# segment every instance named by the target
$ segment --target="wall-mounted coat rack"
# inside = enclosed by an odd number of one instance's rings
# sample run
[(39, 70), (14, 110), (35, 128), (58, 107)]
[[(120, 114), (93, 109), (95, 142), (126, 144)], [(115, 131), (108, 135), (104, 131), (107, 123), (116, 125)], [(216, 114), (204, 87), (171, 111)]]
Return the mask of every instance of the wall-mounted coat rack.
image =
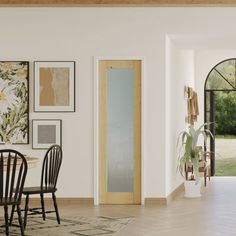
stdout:
[(186, 120), (185, 118), (186, 123), (193, 125), (197, 120), (197, 116), (199, 115), (198, 100), (197, 92), (195, 91), (194, 91), (192, 87), (187, 87), (186, 85), (185, 90), (185, 96), (187, 100), (187, 115)]

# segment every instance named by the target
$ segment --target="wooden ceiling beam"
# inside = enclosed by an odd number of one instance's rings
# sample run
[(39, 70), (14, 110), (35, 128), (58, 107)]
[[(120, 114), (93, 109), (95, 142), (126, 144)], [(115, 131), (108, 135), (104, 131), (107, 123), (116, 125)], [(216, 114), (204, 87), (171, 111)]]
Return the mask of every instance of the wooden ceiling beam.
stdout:
[(236, 6), (236, 0), (0, 0), (0, 6)]

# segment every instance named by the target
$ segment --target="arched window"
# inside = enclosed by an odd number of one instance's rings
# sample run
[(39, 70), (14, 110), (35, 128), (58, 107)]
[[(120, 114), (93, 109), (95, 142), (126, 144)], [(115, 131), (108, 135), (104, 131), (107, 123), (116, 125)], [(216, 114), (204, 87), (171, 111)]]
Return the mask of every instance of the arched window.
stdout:
[(216, 65), (209, 73), (206, 80), (205, 86), (205, 90), (224, 91), (229, 91), (236, 90), (236, 58), (231, 58), (233, 59), (228, 59), (221, 62)]
[[(215, 119), (215, 106), (216, 92), (221, 92), (219, 91), (225, 92), (236, 91), (236, 58), (232, 58), (222, 61), (212, 68), (208, 74), (205, 83), (204, 92), (205, 90), (204, 103), (204, 117), (205, 123), (210, 123), (207, 125), (207, 129), (210, 129), (214, 137), (215, 137), (215, 130), (216, 126)], [(215, 138), (209, 137), (208, 142), (209, 142), (208, 146), (210, 146), (210, 150), (213, 154), (211, 158), (211, 166), (212, 176), (215, 172)]]

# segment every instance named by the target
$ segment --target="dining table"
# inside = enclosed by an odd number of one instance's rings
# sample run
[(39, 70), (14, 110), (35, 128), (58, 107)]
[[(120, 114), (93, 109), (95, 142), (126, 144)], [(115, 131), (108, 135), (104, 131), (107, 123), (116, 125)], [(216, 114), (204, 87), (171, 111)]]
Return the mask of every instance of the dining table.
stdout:
[[(39, 157), (37, 157), (29, 155), (24, 155), (25, 158), (27, 162), (28, 168), (29, 169), (35, 168), (37, 165), (38, 160), (39, 162)], [(5, 160), (4, 161), (4, 171), (6, 170), (7, 162), (5, 158), (7, 157), (4, 157)], [(19, 165), (20, 167), (21, 161), (22, 160), (18, 161), (17, 162), (16, 169), (18, 169)], [(13, 163), (12, 161), (11, 164)]]
[(37, 164), (37, 163), (39, 160), (39, 158), (38, 157), (30, 156), (26, 155), (25, 157), (28, 165), (28, 169), (35, 168)]

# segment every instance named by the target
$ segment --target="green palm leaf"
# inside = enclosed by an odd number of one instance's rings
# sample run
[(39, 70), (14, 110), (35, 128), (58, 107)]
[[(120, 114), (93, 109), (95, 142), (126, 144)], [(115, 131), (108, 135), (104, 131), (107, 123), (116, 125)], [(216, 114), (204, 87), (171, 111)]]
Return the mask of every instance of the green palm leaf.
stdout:
[(193, 168), (193, 173), (194, 177), (196, 180), (196, 182), (199, 181), (199, 160), (204, 161), (205, 159), (204, 157), (205, 153), (203, 150), (202, 146), (198, 146), (198, 141), (200, 136), (204, 137), (203, 138), (204, 143), (206, 143), (207, 137), (209, 134), (212, 138), (213, 136), (211, 132), (211, 131), (207, 129), (203, 130), (205, 126), (211, 124), (209, 123), (203, 123), (199, 128), (195, 129), (193, 125), (190, 125), (188, 131), (182, 131), (178, 136), (177, 143), (177, 147), (179, 146), (179, 142), (180, 138), (182, 140), (182, 144), (179, 151), (178, 160), (178, 165), (177, 169), (183, 177), (184, 175), (184, 171), (186, 166), (192, 166)]

